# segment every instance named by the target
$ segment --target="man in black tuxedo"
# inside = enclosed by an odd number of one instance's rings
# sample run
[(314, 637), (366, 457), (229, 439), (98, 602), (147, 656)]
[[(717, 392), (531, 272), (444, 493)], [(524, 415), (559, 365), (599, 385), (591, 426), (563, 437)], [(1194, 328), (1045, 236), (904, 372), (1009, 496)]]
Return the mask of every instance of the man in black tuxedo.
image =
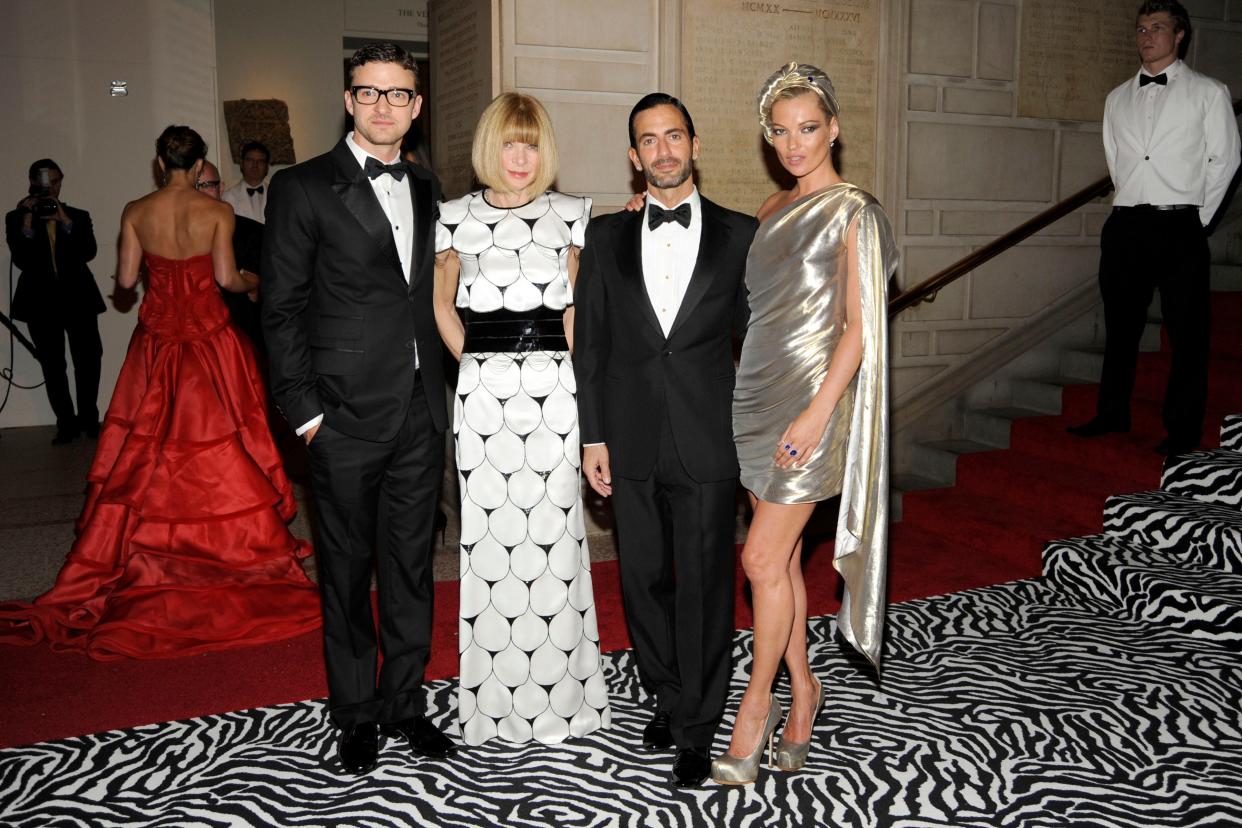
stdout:
[[(241, 215), (235, 215), (235, 222), (232, 247), (238, 268), (259, 275), (261, 271), (261, 256), (264, 225), (254, 220)], [(241, 293), (220, 289), (221, 297), (228, 308), (231, 319), (250, 339), (257, 352), (264, 353), (257, 292)], [(221, 182), (219, 170), (212, 162), (205, 160), (195, 185), (197, 190), (217, 200), (221, 200)]]
[(656, 699), (656, 711), (643, 735), (646, 749), (678, 747), (672, 776), (679, 787), (699, 786), (710, 771), (709, 748), (724, 711), (731, 668), (735, 558), (734, 532), (738, 463), (732, 435), (731, 406), (734, 385), (733, 332), (744, 332), (749, 311), (743, 278), (746, 255), (757, 225), (753, 218), (725, 209), (700, 196), (691, 176), (700, 148), (689, 113), (677, 98), (654, 92), (636, 103), (629, 120), (630, 160), (648, 181), (646, 209), (600, 217), (589, 224), (575, 290), (574, 361), (585, 472), (594, 491), (612, 498), (617, 525), (624, 602), (640, 678)]
[[(53, 444), (67, 444), (84, 431), (91, 439), (99, 435), (99, 415), (97, 404), (102, 348), (97, 317), (106, 307), (88, 264), (96, 255), (97, 247), (89, 212), (65, 205), (59, 198), (63, 180), (62, 170), (51, 158), (33, 162), (29, 171), (31, 194), (5, 216), (6, 236), (13, 265), (22, 271), (11, 307), (11, 317), (26, 323), (42, 369), (47, 395), (58, 424)], [(66, 336), (74, 366), (77, 411), (69, 390), (65, 352)]]
[[(433, 590), (431, 563), (438, 490), (444, 462), (445, 399), (441, 344), (432, 312), (433, 231), (439, 184), (429, 171), (399, 160), (400, 141), (421, 107), (415, 61), (398, 45), (384, 43), (363, 45), (350, 60), (350, 85), (343, 97), (354, 127), (330, 152), (280, 172), (271, 180), (262, 263), (262, 314), (273, 394), (289, 422), (308, 444), (318, 522), (316, 553), (322, 596), (330, 717), (341, 730), (340, 759), (347, 772), (366, 772), (375, 766), (381, 736), (401, 736), (416, 755), (438, 759), (452, 752), (452, 743), (425, 719), (421, 685), (430, 645)], [(379, 643), (384, 663), (376, 682), (377, 642), (369, 596), (374, 561), (379, 591)]]

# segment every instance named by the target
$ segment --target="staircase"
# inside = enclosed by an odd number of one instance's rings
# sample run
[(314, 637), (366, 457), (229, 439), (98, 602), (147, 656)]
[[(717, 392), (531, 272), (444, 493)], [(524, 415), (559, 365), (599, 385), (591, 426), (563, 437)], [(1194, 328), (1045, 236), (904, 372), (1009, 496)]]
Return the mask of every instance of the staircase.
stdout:
[[(1068, 550), (1086, 537), (1098, 544), (1117, 544), (1116, 552), (1140, 541), (1124, 533), (1113, 537), (1103, 523), (1119, 527), (1136, 506), (1174, 497), (1234, 497), (1242, 479), (1237, 448), (1224, 453), (1200, 452), (1175, 460), (1164, 473), (1163, 491), (1150, 492), (1161, 485), (1163, 458), (1152, 449), (1162, 439), (1161, 408), (1170, 353), (1157, 321), (1151, 322), (1139, 360), (1130, 433), (1086, 439), (1066, 434), (1065, 427), (1092, 418), (1102, 357), (1102, 342), (1060, 352), (1052, 376), (1037, 376), (1011, 381), (1006, 402), (965, 410), (951, 439), (915, 444), (911, 451), (913, 471), (895, 474), (894, 485), (901, 493), (894, 510), (901, 520), (892, 527), (894, 543), (920, 544), (931, 554), (942, 552), (976, 570), (982, 584), (989, 569), (1031, 578), (1043, 573), (1041, 551), (1052, 538), (1072, 538), (1058, 543)], [(1212, 348), (1205, 448), (1217, 446), (1218, 437), (1211, 425), (1242, 409), (1242, 266), (1218, 265), (1213, 268)], [(1206, 535), (1221, 533), (1237, 545), (1242, 537), (1242, 518), (1233, 505), (1232, 523), (1195, 525), (1200, 546), (1211, 544)], [(1175, 515), (1184, 512), (1182, 501), (1171, 501), (1154, 514)], [(1242, 432), (1242, 420), (1233, 417), (1226, 422), (1227, 433)], [(1131, 555), (1134, 567), (1153, 562), (1142, 558), (1153, 551)], [(1178, 538), (1192, 530), (1178, 523)], [(1160, 521), (1150, 516), (1139, 523), (1156, 525)], [(1195, 487), (1206, 487), (1219, 494), (1208, 495)]]
[(1232, 648), (1242, 648), (1242, 416), (1225, 417), (1219, 449), (1189, 453), (1166, 465), (1159, 490), (1109, 497), (1104, 512), (1104, 531), (1098, 534), (1052, 541), (1043, 550), (1044, 577), (1082, 603), (1110, 616), (1171, 627), (1190, 636), (1224, 643)]

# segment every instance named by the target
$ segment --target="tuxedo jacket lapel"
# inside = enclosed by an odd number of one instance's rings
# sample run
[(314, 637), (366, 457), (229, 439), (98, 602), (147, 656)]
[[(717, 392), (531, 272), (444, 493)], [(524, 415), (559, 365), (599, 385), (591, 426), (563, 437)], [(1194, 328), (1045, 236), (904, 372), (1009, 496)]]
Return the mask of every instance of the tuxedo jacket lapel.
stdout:
[(713, 276), (720, 268), (722, 254), (727, 249), (728, 230), (717, 218), (712, 204), (700, 196), (702, 217), (701, 232), (697, 259), (677, 314), (670, 329), (669, 338), (676, 334), (679, 328), (689, 317), (706, 293), (712, 282)]
[(411, 191), (411, 201), (414, 218), (412, 240), (413, 246), (409, 284), (410, 292), (414, 290), (419, 278), (423, 273), (423, 266), (434, 244), (432, 233), (432, 221), (435, 206), (433, 202), (430, 182), (410, 173), (407, 177)]
[(642, 240), (641, 227), (646, 211), (639, 210), (633, 213), (623, 225), (618, 239), (617, 262), (618, 268), (624, 279), (628, 282), (634, 301), (642, 314), (652, 326), (660, 341), (664, 341), (665, 337), (649, 295), (647, 291), (642, 262)]
[(394, 268), (397, 277), (405, 281), (396, 245), (386, 216), (376, 197), (369, 180), (362, 173), (352, 153), (342, 139), (332, 151), (335, 168), (335, 172), (332, 189), (369, 236), (380, 257)]

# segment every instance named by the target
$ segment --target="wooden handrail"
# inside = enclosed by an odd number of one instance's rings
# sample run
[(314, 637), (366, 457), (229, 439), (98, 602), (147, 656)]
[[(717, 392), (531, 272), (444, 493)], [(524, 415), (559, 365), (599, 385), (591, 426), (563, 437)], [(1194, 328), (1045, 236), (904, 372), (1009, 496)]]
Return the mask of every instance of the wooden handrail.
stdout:
[[(1087, 203), (1108, 193), (1114, 188), (1110, 177), (1105, 176), (1070, 196), (991, 242), (938, 272), (919, 284), (889, 299), (888, 309), (890, 318), (910, 307), (924, 301), (933, 301), (938, 291), (967, 273), (975, 269)], [(1242, 98), (1233, 101), (1233, 110), (1236, 117), (1242, 111)]]

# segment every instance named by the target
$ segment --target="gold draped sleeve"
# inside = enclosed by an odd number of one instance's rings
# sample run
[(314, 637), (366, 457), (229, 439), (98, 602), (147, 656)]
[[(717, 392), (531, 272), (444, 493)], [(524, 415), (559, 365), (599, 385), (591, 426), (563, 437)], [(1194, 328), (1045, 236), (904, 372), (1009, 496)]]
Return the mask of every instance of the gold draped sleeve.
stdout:
[(889, 221), (878, 204), (872, 203), (859, 210), (857, 218), (856, 249), (862, 306), (863, 346), (849, 427), (839, 515), (835, 538), (834, 564), (846, 584), (837, 625), (845, 639), (880, 669), (885, 608), (889, 491), (889, 394), (887, 284), (897, 265), (897, 251)]

